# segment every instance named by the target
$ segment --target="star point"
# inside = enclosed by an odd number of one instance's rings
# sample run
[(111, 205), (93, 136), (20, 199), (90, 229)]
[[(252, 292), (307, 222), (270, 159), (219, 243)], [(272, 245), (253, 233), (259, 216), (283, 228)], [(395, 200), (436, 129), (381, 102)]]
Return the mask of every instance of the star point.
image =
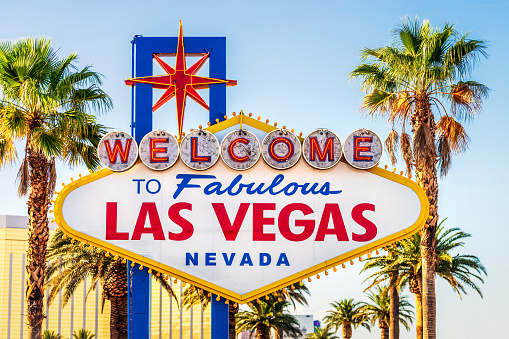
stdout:
[(200, 76), (196, 75), (203, 66), (211, 53), (209, 52), (205, 53), (199, 60), (186, 70), (186, 63), (183, 34), (182, 21), (180, 21), (179, 33), (176, 57), (175, 68), (173, 68), (161, 59), (157, 54), (153, 54), (153, 57), (161, 68), (167, 73), (163, 75), (134, 78), (125, 80), (126, 85), (133, 86), (137, 83), (151, 84), (153, 88), (162, 89), (166, 89), (163, 94), (153, 106), (152, 111), (154, 112), (175, 97), (176, 101), (177, 117), (179, 136), (182, 136), (182, 132), (186, 98), (189, 97), (205, 109), (209, 110), (209, 107), (203, 98), (198, 94), (197, 90), (208, 88), (214, 84), (226, 84), (226, 86), (236, 86), (237, 80), (226, 80)]

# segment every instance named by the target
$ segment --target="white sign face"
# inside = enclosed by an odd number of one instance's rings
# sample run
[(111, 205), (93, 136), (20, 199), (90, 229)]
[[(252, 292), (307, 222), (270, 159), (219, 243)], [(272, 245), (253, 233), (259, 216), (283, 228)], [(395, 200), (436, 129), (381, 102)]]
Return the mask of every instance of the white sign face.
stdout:
[(342, 148), (340, 139), (333, 132), (326, 129), (318, 129), (309, 134), (304, 141), (302, 147), (302, 151), (303, 157), (308, 164), (313, 167), (319, 169), (327, 169), (335, 166), (340, 159), (342, 154)]
[(104, 165), (104, 166), (113, 171), (125, 171), (135, 164), (138, 156), (138, 147), (136, 142), (132, 136), (122, 131), (115, 131), (107, 134), (100, 140), (97, 151), (99, 159)]
[(139, 146), (139, 157), (146, 166), (154, 170), (165, 170), (174, 165), (178, 158), (179, 152), (179, 144), (173, 135), (163, 130), (157, 130), (150, 132), (144, 136)]
[(189, 167), (195, 170), (204, 170), (213, 166), (218, 160), (220, 156), (220, 144), (216, 137), (211, 133), (205, 130), (196, 130), (185, 136), (181, 142), (180, 149), (180, 155), (183, 162)]
[[(259, 161), (253, 168), (240, 173), (230, 168), (223, 161), (202, 172), (195, 172), (179, 160), (170, 170), (153, 172), (141, 163), (122, 173), (114, 173), (104, 170), (82, 178), (65, 187), (56, 199), (55, 212), (57, 223), (64, 232), (79, 240), (90, 243), (238, 302), (246, 302), (371, 251), (413, 234), (424, 224), (428, 214), (428, 203), (424, 193), (417, 184), (399, 175), (377, 168), (367, 171), (360, 171), (342, 162), (327, 171), (317, 171), (302, 161), (284, 172), (274, 169)], [(203, 151), (199, 156), (212, 155)]]
[(346, 160), (354, 167), (360, 169), (365, 169), (374, 168), (381, 158), (383, 150), (383, 144), (377, 134), (370, 130), (364, 129), (360, 129), (353, 132), (347, 137), (343, 146), (343, 152)]
[(260, 144), (257, 137), (251, 132), (244, 130), (237, 130), (231, 132), (225, 136), (221, 144), (221, 157), (226, 164), (231, 168), (237, 170), (246, 170), (254, 166), (260, 158)]
[(262, 143), (262, 157), (268, 165), (276, 169), (286, 169), (290, 168), (296, 164), (300, 158), (301, 154), (301, 145), (298, 137), (288, 130), (278, 129), (267, 134)]

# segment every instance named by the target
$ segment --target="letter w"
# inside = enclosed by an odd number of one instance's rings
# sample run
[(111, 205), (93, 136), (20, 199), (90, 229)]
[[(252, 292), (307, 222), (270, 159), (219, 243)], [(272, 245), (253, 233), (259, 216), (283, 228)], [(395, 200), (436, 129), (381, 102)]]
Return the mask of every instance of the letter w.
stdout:
[(246, 214), (249, 207), (250, 203), (241, 203), (238, 211), (235, 217), (233, 224), (231, 222), (223, 203), (212, 203), (215, 212), (218, 220), (221, 227), (226, 240), (229, 241), (235, 241)]
[(125, 149), (122, 149), (121, 139), (116, 139), (114, 145), (113, 150), (112, 150), (108, 139), (104, 141), (107, 153), (110, 163), (115, 164), (117, 160), (117, 155), (120, 154), (122, 164), (123, 163), (127, 163), (131, 145), (132, 141), (132, 139), (127, 139), (126, 142)]

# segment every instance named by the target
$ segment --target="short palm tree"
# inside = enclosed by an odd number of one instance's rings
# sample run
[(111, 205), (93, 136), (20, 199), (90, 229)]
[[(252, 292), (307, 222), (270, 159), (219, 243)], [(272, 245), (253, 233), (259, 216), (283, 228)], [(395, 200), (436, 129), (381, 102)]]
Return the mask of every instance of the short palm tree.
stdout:
[(370, 330), (369, 321), (367, 315), (362, 308), (363, 304), (362, 302), (356, 302), (352, 299), (343, 299), (343, 300), (329, 304), (333, 307), (333, 310), (326, 311), (328, 315), (324, 318), (324, 321), (327, 326), (333, 327), (336, 332), (341, 326), (342, 330), (342, 336), (344, 339), (348, 339), (352, 337), (352, 327), (357, 329), (358, 325)]
[[(51, 303), (61, 290), (63, 291), (62, 308), (65, 306), (77, 288), (88, 277), (92, 282), (86, 296), (96, 288), (96, 282), (102, 283), (102, 309), (104, 308), (105, 300), (109, 300), (111, 305), (110, 314), (110, 337), (114, 339), (127, 338), (127, 272), (125, 260), (92, 246), (81, 243), (67, 237), (60, 230), (55, 233), (50, 242), (47, 255), (48, 265), (46, 279), (50, 290), (49, 299)], [(177, 300), (169, 284), (164, 276), (158, 272), (152, 270), (152, 277), (157, 280), (169, 294)]]
[[(271, 303), (278, 301), (290, 301), (294, 308), (295, 309), (297, 303), (304, 306), (308, 306), (306, 296), (310, 294), (309, 290), (303, 282), (297, 283), (291, 285), (287, 288), (279, 290), (266, 296)], [(207, 291), (191, 285), (184, 290), (183, 295), (182, 304), (187, 307), (187, 309), (195, 305), (202, 305), (205, 309), (210, 302), (211, 293)], [(236, 315), (238, 312), (239, 308), (238, 304), (232, 301), (229, 301), (229, 339), (235, 339), (236, 335)], [(279, 337), (283, 335), (282, 330), (279, 330)], [(256, 300), (251, 302), (253, 303), (260, 302)]]
[(271, 330), (274, 330), (277, 339), (282, 339), (278, 333), (278, 329), (282, 329), (283, 333), (290, 337), (297, 337), (301, 335), (298, 322), (295, 317), (290, 314), (285, 312), (286, 307), (287, 307), (291, 304), (286, 301), (280, 301), (272, 302), (267, 300), (254, 303), (248, 303), (250, 310), (246, 311), (240, 311), (236, 317), (236, 324), (237, 334), (247, 329), (251, 333), (250, 337), (254, 334), (257, 339), (269, 339)]
[(81, 329), (78, 331), (74, 331), (73, 334), (73, 339), (92, 339), (96, 336), (93, 333), (85, 329)]
[[(430, 217), (423, 231), (421, 248), (423, 279), (424, 336), (428, 339), (436, 339), (435, 265), (433, 260), (435, 253), (435, 235), (438, 222), (438, 191), (437, 170), (445, 177), (451, 163), (451, 154), (463, 152), (467, 147), (469, 139), (461, 122), (469, 120), (481, 111), (483, 101), (488, 95), (488, 88), (480, 83), (467, 79), (480, 56), (486, 56), (486, 42), (482, 40), (473, 40), (455, 30), (453, 25), (446, 24), (442, 29), (432, 28), (427, 21), (412, 20), (408, 18), (394, 31), (395, 39), (394, 44), (374, 49), (365, 48), (360, 52), (364, 62), (351, 73), (351, 78), (360, 79), (365, 96), (362, 107), (369, 115), (386, 117), (390, 125), (401, 125), (401, 136), (393, 129), (385, 142), (393, 163), (397, 160), (395, 154), (399, 139), (403, 158), (409, 174), (415, 165), (417, 177), (430, 201)], [(447, 103), (451, 104), (450, 110), (444, 108)]]
[(46, 331), (42, 332), (42, 339), (63, 339), (63, 337), (59, 334), (54, 331), (50, 330), (44, 330)]
[(331, 326), (326, 326), (323, 328), (319, 327), (315, 329), (313, 333), (310, 333), (306, 334), (306, 339), (339, 339), (339, 337), (335, 335), (335, 334), (330, 327)]
[[(390, 304), (390, 300), (391, 296), (387, 293), (388, 289), (387, 286), (383, 286), (377, 285), (375, 291), (369, 291), (368, 298), (370, 299), (371, 303), (364, 304), (363, 309), (373, 326), (377, 321), (381, 332), (381, 339), (388, 339), (390, 330), (390, 317), (391, 313)], [(413, 307), (406, 299), (406, 297), (399, 297), (399, 322), (409, 331), (411, 326), (414, 312), (410, 309)]]
[[(415, 294), (416, 312), (416, 326), (417, 338), (423, 338), (422, 288), (421, 241), (421, 237), (418, 233), (398, 243), (396, 247), (390, 248), (391, 254), (377, 256), (366, 260), (363, 271), (377, 269), (378, 271), (369, 276), (366, 280), (374, 278), (370, 288), (374, 285), (389, 282), (390, 272), (399, 271), (399, 280), (395, 283), (402, 287), (408, 286), (410, 291)], [(458, 228), (445, 229), (443, 224), (448, 218), (444, 218), (438, 226), (437, 231), (436, 250), (434, 258), (436, 262), (436, 271), (438, 276), (446, 280), (459, 296), (467, 293), (466, 286), (473, 288), (482, 298), (482, 290), (476, 285), (484, 282), (481, 275), (486, 275), (487, 271), (478, 258), (472, 255), (456, 254), (451, 253), (464, 245), (464, 240), (472, 236), (462, 231)]]
[(78, 56), (74, 53), (62, 59), (58, 58), (48, 38), (23, 38), (13, 42), (0, 42), (0, 166), (14, 162), (16, 158), (15, 142), (23, 141), (25, 146), (21, 154), (21, 166), (18, 173), (19, 195), (24, 197), (28, 192), (29, 242), (26, 265), (28, 280), (26, 295), (27, 305), (27, 319), (30, 329), (30, 339), (41, 339), (43, 313), (45, 258), (47, 241), (49, 237), (48, 220), (48, 208), (53, 194), (56, 178), (55, 161), (60, 160), (71, 165), (84, 164), (90, 168), (96, 168), (99, 163), (96, 153), (96, 146), (105, 130), (104, 126), (97, 123), (96, 117), (87, 113), (90, 109), (106, 110), (112, 107), (110, 98), (100, 89), (101, 75), (92, 71), (90, 65), (78, 70), (74, 64)]

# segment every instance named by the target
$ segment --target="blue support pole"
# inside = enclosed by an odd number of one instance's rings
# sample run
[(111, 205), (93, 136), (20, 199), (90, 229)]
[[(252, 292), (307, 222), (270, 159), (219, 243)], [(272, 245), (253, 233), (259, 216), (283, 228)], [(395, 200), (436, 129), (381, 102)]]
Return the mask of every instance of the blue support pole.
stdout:
[(219, 301), (216, 300), (217, 296), (218, 295), (212, 294), (211, 301), (211, 339), (228, 339), (229, 333), (228, 334), (229, 316), (229, 305), (225, 303), (225, 299), (221, 297)]
[[(147, 268), (140, 270), (140, 265), (136, 264), (132, 271), (131, 278), (131, 306), (129, 317), (130, 324), (128, 337), (134, 339), (149, 339), (150, 327), (150, 276)], [(131, 122), (132, 130), (134, 130), (134, 138), (139, 144), (144, 136), (152, 130), (152, 112), (151, 108), (152, 102), (152, 89), (151, 85), (143, 84), (139, 84), (135, 87), (134, 116), (134, 121)], [(146, 49), (144, 45), (139, 43), (140, 37), (135, 37), (136, 54), (135, 71), (135, 76), (148, 76), (152, 75), (152, 53)]]
[[(146, 268), (140, 272), (138, 264), (132, 271), (132, 280), (131, 301), (132, 307), (129, 319), (129, 339), (148, 339), (150, 330), (150, 277)], [(184, 39), (186, 54), (202, 55), (203, 53), (210, 52), (209, 59), (209, 77), (226, 79), (226, 37), (189, 37)], [(170, 55), (176, 53), (178, 38), (156, 38), (135, 36), (135, 77), (153, 76), (153, 54), (165, 53)], [(137, 83), (134, 90), (134, 120), (130, 123), (134, 131), (134, 137), (139, 144), (144, 135), (153, 130), (152, 121), (152, 85)], [(217, 296), (213, 295), (211, 303), (212, 316), (211, 321), (211, 339), (228, 339), (228, 306), (223, 299), (216, 301)], [(209, 120), (211, 124), (215, 124), (217, 119), (222, 122), (226, 113), (226, 84), (215, 84), (210, 86), (209, 93)]]

